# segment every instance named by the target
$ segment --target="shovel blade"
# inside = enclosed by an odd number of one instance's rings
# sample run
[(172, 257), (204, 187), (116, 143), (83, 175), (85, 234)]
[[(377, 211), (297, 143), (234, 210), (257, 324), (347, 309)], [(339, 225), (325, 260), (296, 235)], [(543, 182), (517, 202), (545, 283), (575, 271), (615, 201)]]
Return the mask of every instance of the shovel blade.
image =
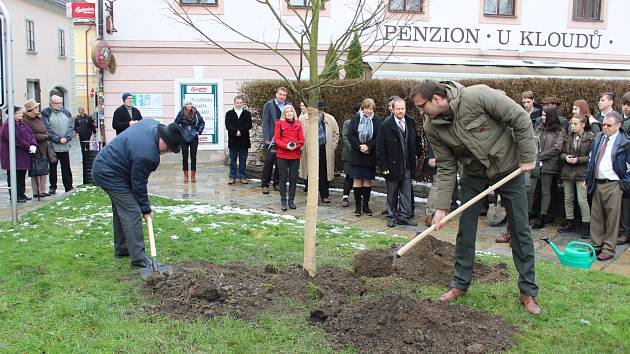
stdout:
[(489, 207), (486, 218), (491, 226), (497, 226), (505, 222), (507, 216), (506, 211), (503, 207), (495, 204)]
[(140, 268), (140, 274), (143, 280), (147, 279), (153, 275), (160, 274), (164, 275), (169, 276), (173, 274), (173, 269), (171, 266), (167, 265), (159, 265), (157, 271), (154, 271), (152, 267), (150, 267)]

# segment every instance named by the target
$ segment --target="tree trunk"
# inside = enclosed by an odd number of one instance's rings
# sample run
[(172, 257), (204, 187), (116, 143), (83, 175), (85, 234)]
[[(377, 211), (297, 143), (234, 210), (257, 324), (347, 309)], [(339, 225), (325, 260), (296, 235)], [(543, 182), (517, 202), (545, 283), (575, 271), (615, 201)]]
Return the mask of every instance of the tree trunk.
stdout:
[[(305, 219), (304, 240), (304, 262), (303, 267), (312, 278), (316, 275), (316, 230), (319, 192), (318, 191), (319, 176), (318, 172), (319, 164), (318, 133), (318, 112), (317, 108), (320, 91), (318, 87), (308, 93), (308, 136), (304, 138), (308, 140), (307, 149), (307, 159), (308, 187)], [(321, 5), (321, 0), (312, 0), (312, 17), (309, 52), (310, 64), (310, 74), (311, 84), (316, 84), (319, 82), (318, 65), (318, 30), (319, 12)]]

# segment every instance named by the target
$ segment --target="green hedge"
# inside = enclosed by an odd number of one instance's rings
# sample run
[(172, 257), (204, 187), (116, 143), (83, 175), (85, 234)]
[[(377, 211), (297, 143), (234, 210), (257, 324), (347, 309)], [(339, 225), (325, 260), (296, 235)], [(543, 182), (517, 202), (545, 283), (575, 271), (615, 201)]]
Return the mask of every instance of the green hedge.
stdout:
[[(600, 94), (604, 92), (612, 92), (616, 95), (615, 109), (621, 110), (620, 98), (625, 92), (630, 91), (630, 81), (594, 80), (536, 79), (489, 79), (485, 80), (464, 80), (458, 81), (466, 86), (477, 84), (485, 84), (491, 87), (505, 91), (508, 96), (520, 103), (520, 94), (526, 90), (530, 90), (534, 93), (537, 102), (541, 102), (543, 97), (550, 95), (557, 96), (561, 103), (559, 110), (562, 115), (571, 117), (572, 103), (578, 99), (585, 99), (589, 104), (593, 115), (597, 110), (597, 102)], [(321, 88), (321, 96), (328, 106), (327, 112), (334, 116), (341, 127), (344, 120), (350, 117), (353, 105), (368, 97), (375, 100), (379, 116), (384, 117), (388, 115), (386, 99), (394, 94), (407, 99), (407, 111), (416, 121), (421, 129), (422, 119), (407, 96), (417, 80), (399, 80), (373, 79), (364, 81), (356, 80), (344, 80), (332, 81), (330, 85), (345, 86), (356, 81), (356, 86), (340, 88), (328, 87)], [(277, 86), (287, 86), (282, 80), (259, 80), (246, 82), (239, 88), (245, 104), (252, 112), (255, 126), (259, 126), (262, 108), (265, 102), (274, 97)], [(296, 93), (289, 90), (288, 99), (299, 109), (299, 104)], [(340, 170), (339, 156), (341, 149), (340, 143), (336, 168)], [(294, 82), (295, 86), (307, 85), (302, 82)], [(253, 129), (256, 133), (260, 132), (260, 127)]]

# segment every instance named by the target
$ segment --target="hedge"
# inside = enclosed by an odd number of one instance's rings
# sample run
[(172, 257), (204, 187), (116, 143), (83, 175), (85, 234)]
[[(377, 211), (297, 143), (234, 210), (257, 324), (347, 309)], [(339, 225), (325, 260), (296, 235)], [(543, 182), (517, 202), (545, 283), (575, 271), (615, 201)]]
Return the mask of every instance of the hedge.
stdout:
[[(531, 90), (539, 103), (545, 96), (554, 95), (560, 100), (559, 113), (564, 116), (571, 116), (573, 102), (578, 99), (584, 99), (588, 102), (593, 114), (598, 111), (597, 102), (600, 94), (604, 92), (613, 92), (616, 98), (615, 109), (621, 112), (621, 105), (620, 98), (625, 92), (630, 91), (630, 81), (614, 80), (581, 80), (529, 78), (525, 79), (504, 79), (464, 80), (458, 81), (466, 86), (477, 84), (485, 84), (491, 87), (505, 91), (507, 95), (519, 103), (522, 91)], [(334, 116), (337, 120), (341, 129), (344, 120), (351, 116), (353, 105), (368, 97), (374, 99), (377, 105), (377, 114), (382, 117), (389, 115), (387, 107), (387, 98), (394, 94), (407, 99), (407, 113), (415, 119), (420, 131), (423, 119), (408, 97), (410, 90), (418, 81), (413, 80), (371, 79), (366, 81), (354, 80), (344, 80), (332, 81), (330, 85), (337, 86), (346, 85), (355, 82), (356, 86), (342, 88), (326, 87), (321, 88), (321, 96), (327, 106), (326, 112)], [(274, 97), (278, 86), (287, 86), (282, 80), (258, 80), (245, 82), (239, 89), (246, 106), (252, 111), (255, 126), (254, 131), (254, 137), (260, 134), (260, 125), (261, 111), (265, 102)], [(296, 93), (289, 90), (288, 99), (299, 110), (299, 104)], [(338, 145), (336, 169), (341, 169), (339, 157), (342, 144)], [(293, 82), (298, 87), (308, 84), (304, 82)], [(428, 179), (424, 176), (420, 179)]]

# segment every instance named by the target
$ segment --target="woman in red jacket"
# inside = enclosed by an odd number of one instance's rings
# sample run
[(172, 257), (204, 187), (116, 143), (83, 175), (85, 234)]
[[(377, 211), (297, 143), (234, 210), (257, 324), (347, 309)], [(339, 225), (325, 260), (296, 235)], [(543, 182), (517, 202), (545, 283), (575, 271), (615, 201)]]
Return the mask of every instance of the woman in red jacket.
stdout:
[(294, 202), (299, 165), (301, 154), (301, 149), (304, 144), (304, 137), (301, 123), (296, 118), (296, 113), (292, 105), (285, 105), (279, 121), (275, 124), (274, 142), (277, 147), (276, 155), (279, 172), (279, 189), (281, 200), (281, 210), (287, 211), (286, 183), (288, 177), (289, 185), (288, 207), (292, 209), (296, 209)]

